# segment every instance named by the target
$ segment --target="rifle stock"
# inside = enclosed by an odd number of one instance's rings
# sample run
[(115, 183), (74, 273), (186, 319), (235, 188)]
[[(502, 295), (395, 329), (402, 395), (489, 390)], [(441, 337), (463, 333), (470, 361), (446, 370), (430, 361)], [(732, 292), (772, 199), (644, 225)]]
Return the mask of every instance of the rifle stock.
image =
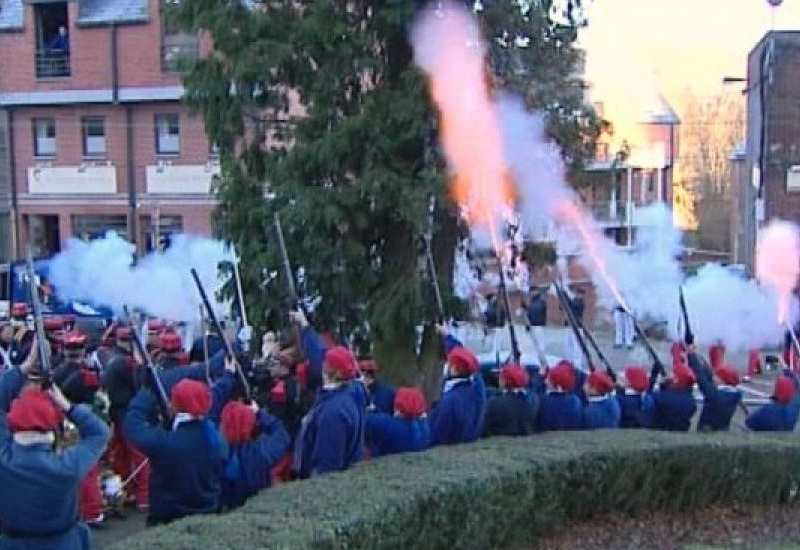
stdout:
[(52, 371), (52, 366), (50, 352), (43, 323), (43, 315), (37, 287), (31, 247), (28, 245), (26, 261), (26, 267), (29, 289), (31, 297), (34, 318), (38, 357), (40, 364), (40, 374), (44, 388), (51, 384)]
[(237, 377), (241, 385), (244, 396), (247, 402), (251, 402), (251, 396), (250, 387), (239, 361), (231, 345), (226, 336), (221, 324), (218, 319), (210, 301), (203, 285), (195, 268), (191, 268), (190, 271), (195, 283), (205, 308), (208, 318), (220, 336), (225, 347), (227, 356), (231, 358), (235, 363)]

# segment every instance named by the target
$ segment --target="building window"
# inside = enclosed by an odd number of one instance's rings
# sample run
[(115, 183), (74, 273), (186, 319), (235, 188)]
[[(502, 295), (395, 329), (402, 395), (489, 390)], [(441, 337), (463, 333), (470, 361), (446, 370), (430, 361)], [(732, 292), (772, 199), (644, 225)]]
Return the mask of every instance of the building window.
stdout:
[(84, 156), (104, 156), (106, 152), (105, 119), (101, 116), (90, 116), (82, 118), (82, 126), (83, 152)]
[(199, 36), (197, 32), (188, 32), (181, 28), (171, 24), (168, 17), (162, 17), (161, 44), (161, 55), (162, 71), (167, 72), (181, 72), (187, 70), (199, 58)]
[(55, 120), (52, 118), (35, 118), (33, 122), (34, 150), (34, 155), (38, 157), (52, 157), (56, 155), (56, 131)]
[(127, 240), (128, 227), (127, 226), (127, 219), (125, 215), (76, 215), (72, 217), (73, 235), (84, 240), (91, 240), (103, 237), (108, 231), (114, 231), (122, 238)]
[(140, 216), (141, 240), (144, 245), (146, 252), (151, 252), (157, 249), (164, 250), (171, 242), (172, 237), (183, 232), (183, 220), (181, 216), (169, 215), (158, 215), (157, 217), (145, 216)]
[(156, 153), (162, 155), (176, 155), (180, 153), (180, 138), (179, 115), (175, 114), (159, 114), (155, 116), (155, 127)]
[(52, 78), (67, 77), (71, 75), (70, 56), (70, 41), (67, 2), (43, 2), (34, 4), (36, 32), (35, 67), (37, 78)]

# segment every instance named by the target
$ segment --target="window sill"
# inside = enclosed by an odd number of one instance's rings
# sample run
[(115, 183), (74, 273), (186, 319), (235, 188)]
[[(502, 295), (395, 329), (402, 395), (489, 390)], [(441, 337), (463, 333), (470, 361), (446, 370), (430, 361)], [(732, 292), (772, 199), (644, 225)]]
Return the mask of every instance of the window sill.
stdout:
[(48, 162), (56, 160), (56, 155), (54, 154), (52, 155), (34, 155), (33, 157), (34, 161), (39, 162)]
[(36, 79), (37, 82), (62, 82), (71, 78), (71, 75), (65, 75), (63, 76), (37, 76)]
[(82, 156), (82, 161), (91, 162), (96, 162), (100, 161), (104, 162), (109, 160), (104, 152), (103, 154), (88, 154)]
[(156, 156), (159, 159), (175, 159), (180, 157), (180, 152), (172, 153), (158, 153), (157, 151)]

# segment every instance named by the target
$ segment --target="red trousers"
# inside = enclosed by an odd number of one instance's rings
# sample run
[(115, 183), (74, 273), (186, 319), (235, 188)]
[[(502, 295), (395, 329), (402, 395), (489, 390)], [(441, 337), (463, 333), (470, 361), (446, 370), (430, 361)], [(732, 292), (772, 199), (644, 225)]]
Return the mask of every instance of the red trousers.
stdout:
[[(112, 469), (125, 482), (132, 473), (147, 459), (142, 453), (133, 447), (124, 435), (120, 426), (115, 424), (110, 448)], [(150, 465), (146, 464), (127, 485), (128, 493), (134, 495), (138, 505), (147, 505), (149, 501), (149, 487)]]
[(99, 463), (96, 463), (83, 479), (80, 489), (80, 513), (82, 521), (88, 521), (97, 520), (103, 513), (103, 498), (100, 483), (100, 472)]
[(280, 461), (273, 466), (271, 470), (271, 485), (274, 486), (291, 481), (291, 472), (293, 464), (293, 452), (287, 452)]

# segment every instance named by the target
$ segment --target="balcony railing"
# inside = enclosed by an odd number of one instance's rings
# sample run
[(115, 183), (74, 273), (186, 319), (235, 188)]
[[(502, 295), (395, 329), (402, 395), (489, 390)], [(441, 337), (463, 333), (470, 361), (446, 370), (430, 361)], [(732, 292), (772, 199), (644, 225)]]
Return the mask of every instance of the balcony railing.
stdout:
[(65, 52), (53, 50), (37, 50), (35, 54), (35, 65), (37, 78), (52, 78), (67, 77), (71, 76), (70, 54)]

